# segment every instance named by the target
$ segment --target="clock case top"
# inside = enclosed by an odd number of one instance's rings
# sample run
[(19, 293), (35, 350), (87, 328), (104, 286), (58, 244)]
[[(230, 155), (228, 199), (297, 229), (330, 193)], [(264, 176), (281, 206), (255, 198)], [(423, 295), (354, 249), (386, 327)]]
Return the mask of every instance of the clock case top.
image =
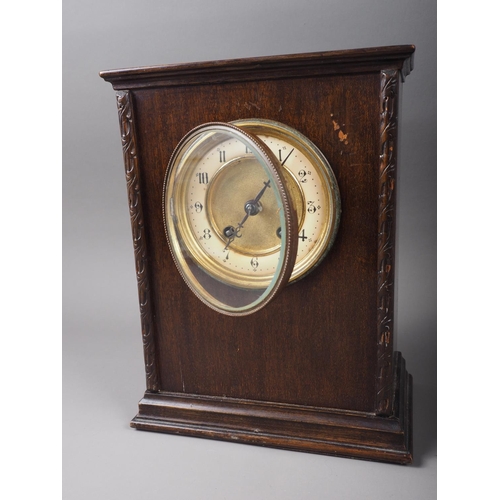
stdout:
[[(400, 84), (412, 69), (414, 46), (400, 46), (102, 71), (100, 75), (116, 89), (134, 243), (146, 368), (147, 390), (132, 425), (136, 428), (232, 440), (307, 451), (402, 463), (411, 462), (411, 381), (400, 353), (394, 351), (394, 335), (397, 129)], [(169, 252), (163, 228), (162, 211), (162, 184), (169, 158), (177, 143), (191, 129), (205, 122), (227, 122), (246, 118), (263, 118), (285, 123), (308, 137), (326, 156), (338, 181), (343, 209), (339, 229), (333, 248), (318, 268), (297, 283), (287, 286), (266, 308), (244, 318), (223, 316), (203, 305), (182, 281)]]

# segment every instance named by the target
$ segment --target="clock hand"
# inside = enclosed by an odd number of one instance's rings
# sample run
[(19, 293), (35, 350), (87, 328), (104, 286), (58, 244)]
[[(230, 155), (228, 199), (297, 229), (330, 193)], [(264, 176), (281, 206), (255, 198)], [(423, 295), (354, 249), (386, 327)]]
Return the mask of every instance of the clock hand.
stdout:
[(250, 202), (247, 203), (246, 206), (250, 203), (252, 203), (257, 204), (257, 203), (260, 199), (264, 193), (267, 188), (270, 187), (270, 180), (268, 180), (268, 181), (264, 183), (264, 186), (258, 194), (255, 199)]
[(266, 181), (268, 182), (264, 182), (264, 186), (253, 200), (247, 201), (244, 206), (245, 214), (244, 218), (237, 225), (236, 229), (231, 226), (227, 227), (224, 231), (224, 235), (228, 237), (228, 242), (224, 250), (225, 252), (236, 237), (241, 237), (239, 233), (249, 216), (253, 216), (258, 214), (260, 210), (258, 206), (258, 202), (263, 195), (266, 189), (270, 187), (270, 180)]
[(287, 160), (293, 152), (294, 150), (294, 148), (292, 148), (292, 150), (290, 152), (282, 162), (281, 165), (284, 165)]

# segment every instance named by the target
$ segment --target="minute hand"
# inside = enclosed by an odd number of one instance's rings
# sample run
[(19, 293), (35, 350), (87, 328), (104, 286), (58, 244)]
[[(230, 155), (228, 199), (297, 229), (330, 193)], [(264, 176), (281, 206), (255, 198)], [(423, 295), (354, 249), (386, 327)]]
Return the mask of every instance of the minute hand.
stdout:
[(281, 163), (281, 165), (284, 165), (285, 163), (293, 152), (294, 150), (294, 148), (292, 148), (292, 149), (288, 155), (286, 157)]

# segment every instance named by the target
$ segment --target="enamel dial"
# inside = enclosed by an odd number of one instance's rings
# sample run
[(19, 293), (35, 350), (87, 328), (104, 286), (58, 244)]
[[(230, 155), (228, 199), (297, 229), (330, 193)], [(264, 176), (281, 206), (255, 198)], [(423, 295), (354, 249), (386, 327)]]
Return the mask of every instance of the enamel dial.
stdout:
[(340, 204), (337, 184), (330, 167), (321, 152), (304, 136), (283, 124), (266, 120), (242, 120), (229, 124), (205, 124), (191, 131), (178, 145), (167, 170), (164, 189), (164, 219), (167, 236), (178, 269), (193, 292), (206, 304), (222, 313), (240, 315), (254, 312), (267, 304), (286, 283), (297, 280), (309, 273), (324, 257), (333, 243), (339, 222)]

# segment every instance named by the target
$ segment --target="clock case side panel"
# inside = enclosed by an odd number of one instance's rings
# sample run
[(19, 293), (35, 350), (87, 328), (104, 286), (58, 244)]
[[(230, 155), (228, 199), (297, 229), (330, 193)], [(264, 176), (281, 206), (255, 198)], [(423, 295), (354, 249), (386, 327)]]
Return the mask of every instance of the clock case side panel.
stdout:
[(159, 391), (159, 377), (155, 336), (150, 287), (148, 256), (145, 233), (139, 167), (132, 94), (130, 91), (117, 91), (116, 95), (120, 128), (126, 178), (128, 195), (128, 200), (133, 240), (140, 310), (142, 336), (146, 374), (147, 390), (154, 392)]
[(400, 72), (393, 69), (380, 71), (380, 154), (378, 195), (379, 199), (378, 220), (377, 281), (377, 368), (376, 391), (376, 414), (383, 416), (390, 416), (394, 413), (393, 384), (398, 382), (394, 380), (393, 359), (395, 330), (394, 325), (395, 303), (396, 296), (395, 279), (396, 250), (395, 246), (396, 228), (396, 192), (399, 96), (400, 86)]

